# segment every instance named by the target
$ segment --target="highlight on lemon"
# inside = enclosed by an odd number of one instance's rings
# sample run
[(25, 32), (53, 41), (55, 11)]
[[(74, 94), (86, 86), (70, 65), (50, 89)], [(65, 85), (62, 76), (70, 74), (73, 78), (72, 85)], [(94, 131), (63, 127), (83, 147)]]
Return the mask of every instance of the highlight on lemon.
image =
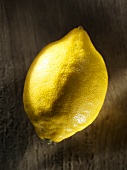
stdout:
[(24, 108), (38, 135), (42, 139), (48, 139), (55, 142), (59, 142), (73, 135), (77, 132), (82, 130), (92, 123), (95, 119), (99, 113), (102, 107), (106, 94), (108, 82), (108, 77), (106, 67), (103, 58), (95, 48), (92, 43), (87, 33), (82, 27), (78, 27), (69, 32), (68, 34), (59, 40), (48, 45), (43, 49), (40, 52), (35, 58), (29, 69), (25, 82), (23, 96)]

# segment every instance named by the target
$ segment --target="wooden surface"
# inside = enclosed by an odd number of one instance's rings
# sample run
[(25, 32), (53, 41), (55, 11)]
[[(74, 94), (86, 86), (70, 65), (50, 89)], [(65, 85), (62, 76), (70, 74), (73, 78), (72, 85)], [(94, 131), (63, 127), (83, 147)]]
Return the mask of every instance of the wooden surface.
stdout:
[[(0, 170), (127, 170), (127, 17), (127, 0), (0, 0)], [(58, 144), (53, 144), (49, 145), (46, 141), (43, 141), (38, 138), (23, 109), (22, 96), (25, 77), (28, 69), (32, 61), (38, 52), (48, 43), (60, 38), (73, 28), (80, 25), (83, 26), (89, 34), (91, 39), (98, 51), (102, 54), (107, 66), (109, 77), (109, 84), (108, 91), (104, 105), (98, 117), (93, 124), (84, 130)]]

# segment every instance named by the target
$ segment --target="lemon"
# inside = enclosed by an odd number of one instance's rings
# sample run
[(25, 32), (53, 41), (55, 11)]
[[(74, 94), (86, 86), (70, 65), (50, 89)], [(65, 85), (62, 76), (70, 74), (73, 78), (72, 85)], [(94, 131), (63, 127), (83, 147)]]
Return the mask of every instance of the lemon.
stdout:
[(46, 46), (37, 56), (34, 60), (29, 70), (25, 81), (23, 97), (24, 105), (25, 110), (30, 120), (34, 126), (36, 131), (38, 135), (41, 139), (49, 139), (55, 142), (59, 142), (71, 136), (77, 132), (80, 131), (92, 123), (97, 116), (103, 104), (107, 90), (108, 80), (107, 72), (105, 64), (102, 57), (97, 51), (93, 45), (87, 33), (83, 30), (82, 26), (74, 29), (61, 39)]

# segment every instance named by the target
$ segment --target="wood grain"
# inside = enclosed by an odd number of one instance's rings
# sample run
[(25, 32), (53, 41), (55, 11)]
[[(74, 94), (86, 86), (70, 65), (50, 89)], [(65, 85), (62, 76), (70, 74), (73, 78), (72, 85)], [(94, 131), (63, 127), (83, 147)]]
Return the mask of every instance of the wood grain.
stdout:
[[(127, 170), (127, 18), (127, 0), (120, 0), (118, 1), (112, 0), (30, 0), (24, 1), (8, 0), (0, 0), (0, 170)], [(46, 141), (43, 141), (38, 138), (23, 109), (22, 96), (25, 77), (28, 69), (32, 61), (38, 52), (47, 44), (60, 38), (73, 28), (78, 26), (82, 25), (86, 30), (90, 36), (92, 41), (97, 49), (102, 55), (106, 63), (109, 75), (109, 84), (108, 91), (104, 105), (98, 117), (91, 126), (60, 143), (48, 145)]]

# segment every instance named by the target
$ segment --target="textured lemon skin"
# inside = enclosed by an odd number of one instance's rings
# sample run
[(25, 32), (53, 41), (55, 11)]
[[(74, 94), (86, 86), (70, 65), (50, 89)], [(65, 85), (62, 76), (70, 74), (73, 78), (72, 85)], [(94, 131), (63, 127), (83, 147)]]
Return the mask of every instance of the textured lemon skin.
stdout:
[(49, 139), (55, 142), (59, 142), (66, 138), (67, 138), (91, 124), (97, 116), (103, 104), (107, 90), (108, 80), (107, 72), (105, 64), (100, 54), (96, 50), (93, 45), (87, 33), (81, 27), (71, 30), (66, 36), (59, 40), (50, 44), (43, 49), (37, 56), (34, 60), (28, 72), (25, 83), (23, 96), (24, 108), (38, 135), (42, 139)]

